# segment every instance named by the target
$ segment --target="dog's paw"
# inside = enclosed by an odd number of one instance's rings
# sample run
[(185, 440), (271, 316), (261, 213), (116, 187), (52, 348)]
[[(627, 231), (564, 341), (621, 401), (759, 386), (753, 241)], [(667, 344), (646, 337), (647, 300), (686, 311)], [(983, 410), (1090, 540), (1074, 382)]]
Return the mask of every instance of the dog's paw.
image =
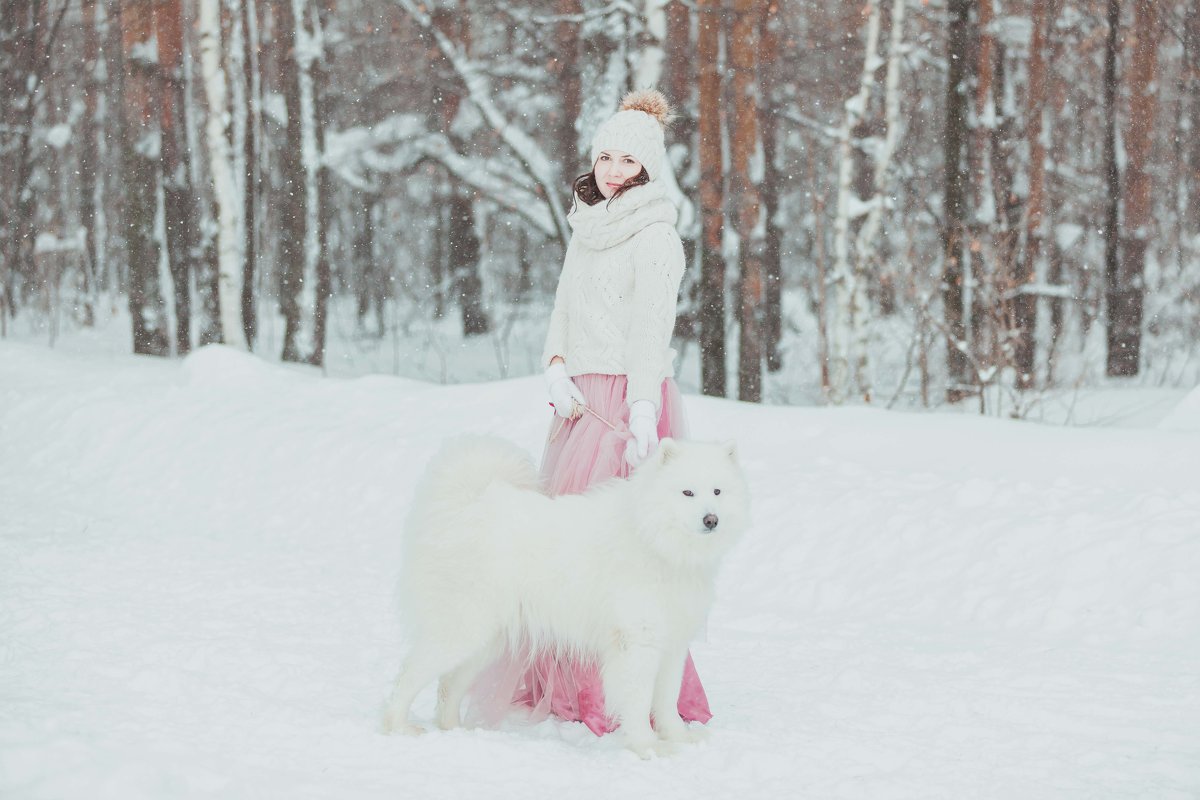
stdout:
[(653, 746), (653, 751), (656, 757), (668, 757), (676, 755), (680, 752), (680, 743), (675, 741), (659, 740)]
[(644, 740), (640, 739), (626, 741), (626, 747), (640, 758), (646, 760), (656, 757), (665, 757), (677, 754), (680, 748), (680, 743), (675, 741), (668, 741), (656, 738)]
[(625, 747), (643, 760), (647, 760), (658, 754), (658, 748), (661, 742), (651, 737), (626, 737), (625, 742)]
[(414, 737), (422, 735), (426, 733), (426, 729), (418, 725), (406, 722), (404, 722), (387, 729), (386, 732), (393, 735), (398, 735)]
[(409, 722), (403, 717), (394, 714), (389, 711), (385, 711), (381, 724), (382, 733), (393, 735), (417, 736), (426, 733), (425, 729)]
[(461, 719), (457, 716), (439, 716), (437, 720), (437, 725), (440, 730), (447, 731), (462, 727), (463, 727)]
[(657, 732), (661, 741), (674, 743), (691, 744), (701, 742), (708, 738), (709, 734), (708, 730), (700, 725), (690, 726), (681, 722), (679, 724), (661, 727)]

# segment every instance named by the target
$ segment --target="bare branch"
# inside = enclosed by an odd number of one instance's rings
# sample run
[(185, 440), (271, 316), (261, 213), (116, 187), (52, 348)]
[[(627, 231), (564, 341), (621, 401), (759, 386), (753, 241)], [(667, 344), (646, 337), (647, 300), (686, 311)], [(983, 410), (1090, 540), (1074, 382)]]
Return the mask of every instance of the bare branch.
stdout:
[(557, 236), (564, 245), (570, 236), (565, 214), (554, 200), (558, 193), (557, 184), (558, 176), (541, 148), (532, 138), (506, 117), (493, 100), (494, 94), (485, 71), (463, 53), (461, 49), (435, 26), (431, 17), (412, 0), (396, 0), (429, 37), (431, 37), (466, 88), (468, 97), (522, 165), (523, 169), (542, 190), (538, 200), (552, 218)]

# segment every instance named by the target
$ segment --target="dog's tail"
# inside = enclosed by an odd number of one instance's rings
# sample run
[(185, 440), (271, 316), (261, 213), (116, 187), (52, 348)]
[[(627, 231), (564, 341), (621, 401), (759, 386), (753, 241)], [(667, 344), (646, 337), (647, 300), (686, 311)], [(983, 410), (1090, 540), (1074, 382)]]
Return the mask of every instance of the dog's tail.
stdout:
[(488, 436), (461, 436), (447, 442), (431, 461), (427, 469), (422, 487), (417, 491), (420, 501), (443, 512), (451, 513), (466, 507), (476, 499), (495, 481), (521, 489), (537, 490), (539, 486), (538, 475), (527, 453), (505, 439)]

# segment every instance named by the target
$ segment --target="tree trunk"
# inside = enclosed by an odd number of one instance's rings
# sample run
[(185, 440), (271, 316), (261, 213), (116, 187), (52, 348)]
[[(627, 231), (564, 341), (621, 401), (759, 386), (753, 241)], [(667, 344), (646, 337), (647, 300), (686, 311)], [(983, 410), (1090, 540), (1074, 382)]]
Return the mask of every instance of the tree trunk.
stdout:
[(868, 312), (865, 287), (866, 278), (859, 270), (859, 261), (851, 253), (852, 229), (860, 217), (854, 208), (862, 206), (864, 193), (870, 191), (870, 174), (861, 151), (853, 146), (853, 140), (867, 134), (865, 122), (877, 63), (881, 16), (879, 0), (869, 0), (865, 9), (864, 54), (857, 92), (844, 103), (844, 117), (838, 141), (839, 168), (834, 240), (835, 258), (832, 280), (834, 295), (830, 324), (830, 372), (829, 399), (835, 403), (845, 402), (854, 384), (864, 400), (869, 402), (871, 392), (866, 370), (865, 333)]
[(375, 257), (375, 208), (378, 202), (378, 196), (368, 191), (358, 194), (362, 204), (358, 217), (361, 222), (355, 232), (352, 250), (353, 263), (355, 267), (357, 302), (357, 315), (360, 327), (365, 330), (367, 316), (374, 309), (377, 322), (377, 334), (380, 338), (385, 334), (383, 308), (385, 292), (383, 284), (384, 276)]
[(734, 101), (737, 112), (730, 144), (730, 189), (734, 204), (734, 220), (739, 240), (739, 375), (738, 400), (762, 402), (762, 371), (765, 352), (762, 320), (765, 235), (759, 192), (761, 172), (757, 174), (753, 160), (761, 151), (758, 122), (759, 94), (757, 63), (761, 14), (755, 0), (735, 0), (733, 23), (729, 39)]
[(997, 41), (996, 46), (995, 70), (994, 113), (996, 120), (990, 148), (992, 202), (995, 208), (991, 240), (993, 262), (984, 282), (975, 288), (978, 299), (975, 303), (972, 316), (980, 318), (979, 326), (987, 325), (986, 349), (981, 341), (975, 342), (974, 349), (981, 354), (979, 364), (999, 366), (1013, 363), (1012, 345), (1007, 336), (1012, 327), (1012, 300), (1005, 295), (1011, 290), (1012, 278), (1017, 272), (1023, 204), (1016, 187), (1016, 163), (1020, 141), (1016, 131), (1016, 118), (1011, 99), (1019, 90), (1015, 85), (1014, 71), (1006, 68), (1006, 47)]
[(700, 198), (702, 221), (700, 313), (701, 389), (704, 394), (721, 397), (726, 396), (725, 317), (725, 267), (722, 250), (723, 206), (723, 190), (721, 87), (719, 56), (719, 44), (721, 28), (721, 6), (719, 0), (698, 0), (699, 111)]
[(760, 116), (762, 124), (763, 174), (761, 197), (765, 209), (764, 286), (763, 333), (767, 371), (772, 373), (782, 370), (782, 354), (780, 349), (783, 328), (782, 293), (782, 254), (784, 230), (779, 223), (779, 208), (780, 188), (785, 182), (778, 163), (778, 118), (771, 90), (783, 77), (779, 74), (779, 5), (773, 1), (764, 4), (761, 24), (760, 67), (763, 73), (762, 86), (767, 87)]
[(219, 284), (219, 259), (216, 231), (218, 214), (210, 187), (211, 183), (205, 151), (202, 121), (207, 118), (207, 111), (200, 108), (197, 102), (203, 90), (197, 91), (197, 71), (198, 59), (190, 41), (190, 37), (184, 37), (184, 70), (185, 115), (191, 184), (197, 192), (194, 200), (198, 217), (196, 249), (194, 257), (196, 294), (194, 311), (198, 324), (197, 342), (199, 346), (222, 342)]
[[(12, 123), (15, 107), (14, 100), (18, 84), (18, 71), (15, 65), (15, 45), (17, 38), (16, 3), (2, 2), (0, 6), (0, 122), (3, 126), (0, 136), (0, 171), (8, 175), (12, 168), (6, 140), (13, 129)], [(15, 281), (13, 232), (11, 228), (11, 211), (15, 196), (5, 182), (0, 187), (0, 338), (7, 338), (9, 318), (14, 311), (12, 297)]]
[(949, 0), (948, 72), (944, 137), (944, 198), (942, 300), (947, 342), (948, 389), (947, 400), (956, 402), (969, 394), (973, 383), (966, 354), (966, 337), (963, 302), (964, 228), (966, 210), (962, 163), (964, 146), (967, 133), (967, 72), (971, 0)]
[(155, 81), (156, 55), (153, 51), (153, 0), (121, 0), (121, 18), (123, 65), (122, 105), (124, 126), (121, 146), (125, 203), (124, 227), (129, 265), (129, 307), (132, 319), (133, 349), (135, 353), (165, 356), (171, 354), (159, 270), (160, 249), (155, 230), (161, 135), (157, 123)]
[(1107, 373), (1111, 376), (1135, 376), (1140, 370), (1141, 330), (1143, 316), (1145, 259), (1152, 221), (1151, 180), (1149, 169), (1153, 143), (1151, 138), (1157, 106), (1157, 51), (1160, 32), (1159, 14), (1156, 0), (1134, 0), (1133, 44), (1129, 75), (1130, 111), (1125, 139), (1126, 161), (1123, 202), (1124, 223), (1121, 229), (1121, 255), (1115, 281), (1109, 285)]
[(463, 335), (468, 337), (487, 333), (491, 329), (484, 306), (479, 266), (481, 251), (480, 241), (475, 229), (474, 202), (461, 191), (455, 191), (449, 205), (450, 225), (447, 234), (451, 280), (460, 304)]
[(1183, 179), (1187, 188), (1186, 230), (1193, 237), (1200, 235), (1200, 134), (1200, 48), (1200, 0), (1190, 0), (1185, 20), (1184, 49), (1184, 68), (1187, 75), (1187, 113), (1192, 134), (1184, 141), (1188, 170)]
[(665, 57), (664, 45), (667, 35), (668, 15), (666, 10), (670, 0), (641, 0), (642, 9), (641, 20), (641, 35), (633, 59), (630, 81), (632, 87), (637, 88), (658, 86), (662, 76)]
[[(869, 347), (868, 328), (861, 318), (868, 310), (866, 287), (872, 276), (877, 274), (878, 251), (884, 213), (890, 196), (891, 164), (900, 133), (900, 76), (904, 37), (905, 0), (893, 0), (890, 15), (890, 30), (883, 97), (882, 140), (875, 146), (874, 161), (869, 170), (864, 169), (861, 174), (870, 178), (867, 190), (870, 194), (866, 219), (859, 230), (855, 243), (854, 285), (858, 296), (853, 305), (859, 319), (853, 330), (855, 340), (851, 349), (853, 356), (853, 377), (859, 395), (869, 403), (872, 391), (867, 359)], [(868, 53), (868, 59), (873, 58), (874, 53)]]
[(50, 8), (40, 0), (24, 3), (0, 2), (0, 107), (0, 168), (6, 179), (0, 192), (0, 228), (4, 240), (0, 248), (0, 260), (5, 268), (4, 285), (0, 294), (0, 334), (6, 335), (6, 319), (16, 312), (18, 280), (35, 287), (37, 280), (33, 258), (36, 206), (30, 186), (37, 156), (32, 146), (40, 90), (50, 66), (50, 53), (69, 3), (63, 3), (51, 19)]
[(200, 49), (206, 97), (208, 101), (208, 117), (205, 129), (213, 191), (218, 216), (217, 239), (219, 274), (218, 278), (221, 334), (224, 343), (240, 349), (246, 348), (241, 314), (243, 267), (239, 218), (241, 203), (234, 178), (231, 147), (228, 130), (229, 108), (227, 101), (227, 78), (224, 65), (220, 18), (220, 0), (200, 0), (198, 26), (200, 33)]
[(254, 282), (259, 270), (258, 226), (259, 222), (257, 211), (263, 188), (262, 172), (259, 161), (262, 150), (262, 122), (259, 110), (262, 94), (259, 60), (260, 40), (258, 30), (257, 0), (244, 0), (244, 54), (242, 63), (245, 70), (247, 133), (243, 142), (244, 182), (243, 200), (244, 248), (241, 306), (243, 333), (247, 346), (252, 349), (257, 330), (257, 316), (255, 303)]
[[(1106, 190), (1104, 238), (1105, 246), (1105, 280), (1107, 304), (1110, 309), (1115, 305), (1120, 276), (1120, 193), (1121, 183), (1120, 168), (1117, 158), (1117, 122), (1119, 85), (1117, 67), (1120, 45), (1120, 28), (1121, 6), (1120, 0), (1107, 0), (1106, 16), (1107, 30), (1105, 49), (1103, 86), (1104, 120), (1103, 158)], [(1114, 327), (1110, 324), (1107, 330), (1108, 346), (1112, 350)]]
[(193, 262), (198, 252), (195, 193), (191, 181), (184, 106), (186, 102), (183, 79), (183, 32), (181, 0), (158, 0), (155, 9), (155, 25), (158, 39), (161, 86), (160, 123), (162, 134), (163, 209), (168, 259), (174, 289), (176, 353), (184, 354), (190, 351), (191, 309), (190, 279), (196, 270)]
[(583, 162), (586, 157), (581, 154), (577, 145), (576, 125), (581, 107), (581, 86), (578, 68), (579, 54), (578, 24), (566, 18), (578, 15), (583, 11), (579, 0), (555, 0), (555, 13), (563, 19), (555, 24), (555, 35), (556, 53), (548, 68), (552, 84), (558, 88), (559, 98), (558, 106), (553, 112), (556, 145), (558, 152), (556, 163), (564, 165), (564, 180), (568, 181), (584, 169)]
[(99, 141), (103, 126), (99, 117), (100, 98), (104, 86), (99, 77), (100, 58), (96, 0), (80, 0), (84, 30), (83, 41), (83, 56), (85, 75), (83, 81), (84, 118), (82, 123), (83, 141), (79, 150), (79, 191), (80, 224), (84, 231), (84, 298), (83, 325), (91, 328), (95, 322), (95, 308), (99, 286), (100, 258), (98, 247), (98, 218), (96, 203), (100, 156)]
[(1031, 11), (1032, 36), (1030, 46), (1028, 99), (1026, 110), (1026, 141), (1029, 149), (1028, 186), (1025, 214), (1025, 246), (1019, 269), (1014, 275), (1011, 288), (1013, 295), (1014, 350), (1013, 359), (1016, 372), (1016, 386), (1021, 389), (1031, 388), (1035, 382), (1035, 372), (1038, 269), (1043, 247), (1046, 148), (1043, 138), (1043, 117), (1045, 113), (1047, 94), (1047, 66), (1045, 57), (1046, 35), (1049, 22), (1049, 0), (1033, 0)]
[[(452, 180), (448, 204), (449, 228), (445, 231), (447, 286), (457, 298), (460, 309), (463, 335), (467, 337), (488, 333), (490, 326), (482, 294), (482, 280), (479, 272), (480, 268), (481, 245), (475, 230), (475, 207), (472, 190)], [(471, 41), (468, 14), (460, 2), (459, 13), (440, 12), (434, 15), (434, 22), (447, 38), (459, 45), (464, 52), (469, 52)], [(439, 122), (443, 131), (449, 134), (464, 98), (458, 92), (442, 91), (438, 105), (440, 112)]]
[(311, 87), (311, 118), (308, 123), (312, 133), (306, 135), (306, 145), (311, 134), (312, 151), (305, 156), (310, 198), (309, 225), (316, 225), (315, 297), (313, 307), (313, 340), (308, 362), (316, 366), (323, 366), (326, 353), (330, 298), (332, 294), (332, 267), (328, 236), (333, 224), (333, 196), (332, 175), (323, 162), (327, 114), (329, 59), (332, 55), (324, 48), (324, 31), (328, 24), (329, 0), (317, 0), (311, 5), (313, 30), (311, 34), (314, 53), (309, 71)]
[(305, 171), (302, 150), (300, 68), (295, 58), (299, 20), (294, 17), (292, 0), (273, 0), (276, 24), (277, 65), (280, 71), (280, 83), (287, 112), (285, 139), (282, 149), (278, 152), (280, 184), (275, 204), (279, 214), (278, 257), (280, 277), (280, 309), (285, 321), (284, 339), (281, 358), (286, 361), (302, 361), (307, 354), (301, 348), (302, 312), (301, 297), (306, 277), (306, 255), (305, 240), (308, 198), (305, 189)]
[(671, 126), (671, 139), (685, 145), (677, 162), (673, 160), (676, 178), (682, 193), (688, 200), (694, 213), (688, 223), (679, 225), (685, 262), (688, 266), (681, 288), (681, 302), (677, 314), (674, 336), (698, 342), (699, 330), (700, 279), (696, 271), (689, 268), (696, 265), (701, 226), (699, 222), (699, 202), (696, 193), (697, 122), (695, 92), (698, 79), (695, 43), (692, 33), (693, 8), (680, 2), (670, 2), (667, 7), (666, 67), (663, 83), (667, 97), (673, 103), (675, 118)]
[(672, 127), (676, 140), (690, 143), (694, 132), (694, 119), (690, 113), (693, 88), (696, 84), (697, 74), (694, 44), (691, 37), (691, 8), (682, 2), (671, 2), (667, 7), (667, 36), (665, 45), (666, 63), (665, 85), (668, 98), (674, 103), (677, 111), (677, 118)]
[(964, 323), (964, 332), (968, 334), (970, 351), (979, 363), (987, 363), (991, 356), (985, 353), (984, 341), (988, 316), (983, 298), (986, 287), (990, 286), (989, 270), (995, 270), (997, 261), (995, 233), (998, 209), (992, 189), (992, 172), (991, 147), (997, 127), (999, 109), (994, 92), (997, 54), (996, 39), (992, 27), (994, 16), (993, 0), (978, 0), (978, 57), (976, 61), (975, 124), (969, 147), (970, 170), (974, 211), (970, 225), (971, 237), (968, 248), (971, 274), (964, 286), (963, 307), (968, 319)]

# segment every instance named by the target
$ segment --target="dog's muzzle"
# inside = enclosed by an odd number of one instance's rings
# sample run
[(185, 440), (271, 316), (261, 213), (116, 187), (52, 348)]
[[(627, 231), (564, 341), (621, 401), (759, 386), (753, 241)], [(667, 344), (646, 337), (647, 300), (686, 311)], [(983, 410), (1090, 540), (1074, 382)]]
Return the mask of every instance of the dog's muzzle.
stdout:
[(717, 526), (719, 521), (717, 515), (710, 513), (703, 516), (702, 522), (705, 528), (709, 531), (714, 530)]

